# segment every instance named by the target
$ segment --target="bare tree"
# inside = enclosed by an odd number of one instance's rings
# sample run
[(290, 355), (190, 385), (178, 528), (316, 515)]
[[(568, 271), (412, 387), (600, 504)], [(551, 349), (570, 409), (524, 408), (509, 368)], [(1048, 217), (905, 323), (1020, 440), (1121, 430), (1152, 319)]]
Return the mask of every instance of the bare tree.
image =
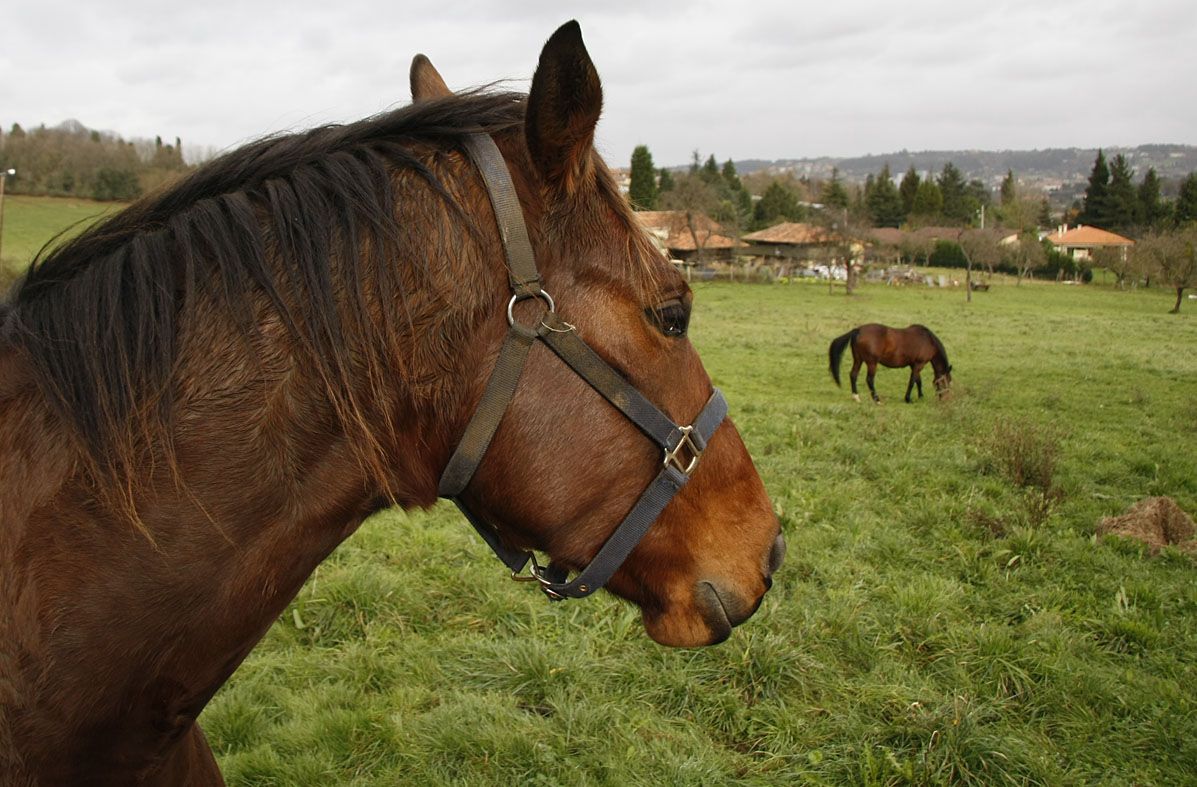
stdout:
[(930, 237), (907, 231), (903, 235), (899, 243), (899, 254), (912, 265), (920, 263), (927, 264), (934, 249), (934, 242)]
[(1035, 270), (1043, 267), (1047, 261), (1047, 255), (1042, 243), (1034, 232), (1024, 232), (1019, 237), (1017, 242), (1008, 248), (1008, 258), (1017, 270), (1016, 286), (1021, 284), (1022, 278), (1028, 276)]
[(700, 260), (704, 258), (705, 246), (714, 230), (711, 224), (702, 218), (710, 216), (718, 207), (718, 197), (713, 188), (696, 174), (688, 174), (677, 178), (674, 188), (660, 196), (662, 209), (680, 211), (684, 213), (687, 226), (696, 249), (696, 257)]
[(1191, 225), (1179, 231), (1166, 233), (1152, 232), (1137, 243), (1133, 253), (1148, 275), (1153, 274), (1168, 285), (1176, 289), (1176, 303), (1169, 313), (1178, 314), (1183, 298), (1183, 291), (1187, 288), (1197, 287), (1197, 226)]
[[(857, 284), (857, 275), (866, 258), (866, 251), (873, 242), (871, 235), (872, 229), (868, 222), (854, 215), (846, 208), (837, 208), (823, 210), (815, 220), (829, 240), (834, 257), (842, 260), (845, 267), (846, 294), (851, 295)], [(834, 292), (834, 282), (829, 265), (829, 292)]]
[(1130, 253), (1123, 247), (1112, 247), (1106, 246), (1094, 250), (1092, 257), (1095, 267), (1101, 267), (1111, 272), (1116, 278), (1116, 282), (1119, 288), (1125, 288), (1127, 278), (1136, 278), (1141, 266), (1140, 262), (1134, 254)]
[(996, 236), (989, 231), (978, 229), (964, 229), (959, 233), (957, 241), (965, 257), (966, 265), (966, 301), (971, 302), (972, 282), (972, 269), (975, 264), (983, 265), (991, 276), (995, 264), (1000, 261), (1001, 255)]

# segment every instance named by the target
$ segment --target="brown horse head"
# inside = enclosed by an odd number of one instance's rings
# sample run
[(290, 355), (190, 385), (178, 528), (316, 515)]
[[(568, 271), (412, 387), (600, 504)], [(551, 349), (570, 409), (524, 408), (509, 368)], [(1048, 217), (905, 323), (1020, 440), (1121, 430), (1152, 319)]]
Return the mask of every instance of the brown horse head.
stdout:
[[(546, 289), (556, 300), (559, 313), (604, 360), (679, 424), (690, 424), (712, 393), (711, 382), (687, 333), (694, 296), (681, 275), (653, 248), (592, 145), (602, 101), (601, 84), (574, 22), (559, 29), (544, 47), (529, 95), (523, 131), (497, 137), (515, 179)], [(523, 373), (517, 393), (478, 472), (464, 496), (472, 508), (496, 524), (505, 543), (546, 552), (559, 564), (578, 570), (592, 558), (662, 465), (661, 452), (565, 364), (537, 345)], [(735, 428), (727, 421), (713, 436), (690, 483), (674, 499), (606, 587), (640, 606), (648, 634), (661, 643), (686, 646), (719, 642), (756, 610), (785, 551), (764, 487)], [(449, 89), (426, 58), (418, 55), (411, 69), (414, 100), (446, 98)], [(489, 364), (474, 371), (474, 385), (479, 392), (491, 369)]]
[[(548, 323), (537, 298), (515, 307), (519, 324), (576, 332), (608, 367), (676, 425), (691, 425), (711, 397), (712, 385), (686, 334), (694, 297), (681, 277), (651, 245), (592, 145), (602, 90), (576, 24), (569, 23), (544, 47), (529, 97), (484, 91), (453, 96), (425, 58), (412, 65), (414, 105), (358, 122), (261, 140), (226, 154), (65, 242), (34, 263), (0, 312), (0, 655), (0, 769), (13, 783), (76, 784), (220, 783), (214, 760), (193, 720), (326, 556), (370, 514), (390, 502), (409, 506), (435, 503), (440, 477), (478, 406), (508, 328), (509, 280), (504, 243), (478, 170), (462, 150), (490, 134), (507, 165), (545, 289), (555, 295), (558, 314)], [(667, 459), (632, 423), (537, 340), (488, 450), (461, 498), (513, 547), (543, 550), (564, 568), (578, 569), (593, 558)], [(697, 645), (719, 641), (756, 609), (785, 551), (769, 501), (735, 427), (723, 420), (685, 483), (606, 585), (640, 606), (649, 635), (664, 644)]]
[(943, 368), (942, 372), (937, 371), (934, 383), (938, 396), (942, 397), (949, 392), (952, 379), (951, 375), (952, 367), (949, 365)]

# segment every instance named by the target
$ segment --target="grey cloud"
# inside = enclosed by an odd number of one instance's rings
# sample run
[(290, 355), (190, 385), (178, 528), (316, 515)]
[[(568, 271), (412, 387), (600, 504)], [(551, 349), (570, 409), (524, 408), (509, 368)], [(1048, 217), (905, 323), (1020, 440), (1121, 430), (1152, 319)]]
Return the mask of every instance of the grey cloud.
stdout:
[[(598, 138), (613, 163), (625, 164), (635, 143), (649, 144), (659, 164), (683, 164), (694, 147), (724, 158), (850, 154), (936, 147), (987, 148), (1196, 141), (1197, 112), (1189, 79), (1197, 68), (1197, 7), (1186, 0), (1003, 0), (983, 5), (952, 0), (913, 0), (900, 4), (861, 0), (824, 3), (607, 0), (600, 4), (541, 0), (395, 3), (357, 0), (242, 3), (223, 0), (171, 6), (167, 14), (158, 0), (126, 0), (118, 5), (19, 3), (5, 13), (5, 47), (0, 53), (0, 124), (56, 123), (69, 116), (129, 136), (179, 136), (193, 145), (221, 148), (277, 130), (368, 115), (407, 100), (406, 68), (417, 51), (429, 55), (451, 86), (460, 88), (507, 78), (514, 89), (526, 89), (542, 43), (561, 22), (577, 17), (604, 83), (607, 103)], [(1058, 112), (1064, 98), (1083, 109)]]

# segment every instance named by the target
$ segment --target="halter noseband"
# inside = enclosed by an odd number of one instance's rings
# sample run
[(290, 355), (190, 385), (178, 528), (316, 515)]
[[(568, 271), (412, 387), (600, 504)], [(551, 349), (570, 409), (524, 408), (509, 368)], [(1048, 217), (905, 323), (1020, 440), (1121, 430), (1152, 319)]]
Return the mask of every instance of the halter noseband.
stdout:
[[(601, 588), (619, 568), (671, 500), (687, 482), (697, 466), (709, 439), (727, 416), (727, 403), (717, 388), (691, 426), (679, 426), (604, 361), (579, 337), (575, 327), (557, 317), (554, 300), (543, 290), (522, 213), (508, 169), (494, 141), (485, 133), (466, 136), (465, 149), (484, 179), (496, 217), (507, 259), (512, 296), (507, 307), (509, 330), (479, 404), (439, 481), (438, 495), (451, 499), (518, 581), (534, 581), (551, 600), (585, 597)], [(532, 553), (504, 545), (495, 527), (471, 511), (459, 497), (475, 474), (513, 398), (531, 346), (539, 339), (664, 451), (661, 470), (587, 566), (570, 582), (567, 569), (555, 564), (541, 567)], [(514, 318), (514, 304), (529, 297), (543, 300), (547, 310), (537, 325), (524, 326)], [(520, 573), (531, 563), (528, 575)]]

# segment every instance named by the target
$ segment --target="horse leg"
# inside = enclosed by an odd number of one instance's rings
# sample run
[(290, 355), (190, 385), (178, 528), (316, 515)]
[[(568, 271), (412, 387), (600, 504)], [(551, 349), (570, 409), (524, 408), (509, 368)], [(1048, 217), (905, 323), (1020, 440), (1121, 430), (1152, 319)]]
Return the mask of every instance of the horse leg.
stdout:
[(915, 382), (916, 376), (912, 365), (905, 396), (905, 403), (912, 403), (911, 395)]
[[(923, 388), (921, 378), (921, 370), (925, 364), (920, 363), (912, 366), (912, 378), (917, 386), (918, 396), (919, 400), (923, 398)], [(908, 398), (909, 396), (909, 389), (908, 391)]]
[(860, 359), (854, 357), (853, 364), (850, 374), (852, 397), (855, 401), (860, 402), (857, 386), (858, 375), (862, 363)]
[(877, 366), (876, 362), (868, 363), (868, 369), (866, 379), (869, 388), (874, 402), (879, 404), (880, 400), (875, 389), (875, 374)]

